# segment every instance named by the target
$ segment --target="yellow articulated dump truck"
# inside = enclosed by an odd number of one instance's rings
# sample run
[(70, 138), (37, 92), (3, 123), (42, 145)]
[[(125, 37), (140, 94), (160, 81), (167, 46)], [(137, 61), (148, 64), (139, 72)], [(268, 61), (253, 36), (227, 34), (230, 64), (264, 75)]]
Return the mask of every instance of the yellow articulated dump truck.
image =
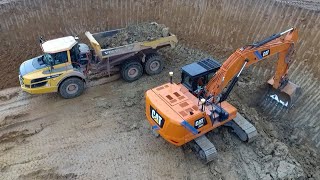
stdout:
[[(116, 38), (118, 34), (124, 34), (124, 29), (119, 29), (92, 34), (89, 32), (84, 33), (90, 42), (92, 48), (85, 44), (78, 42), (78, 37), (69, 36), (46, 41), (40, 37), (40, 42), (43, 54), (39, 56), (26, 61), (21, 64), (19, 71), (19, 79), (22, 90), (31, 94), (40, 94), (58, 92), (64, 98), (73, 98), (81, 95), (85, 88), (88, 81), (95, 78), (97, 74), (102, 74), (106, 77), (111, 77), (112, 75), (120, 73), (123, 79), (128, 82), (134, 81), (140, 78), (144, 72), (149, 75), (159, 74), (163, 68), (163, 59), (157, 52), (158, 49), (168, 46), (174, 47), (178, 40), (174, 34), (169, 33), (165, 27), (164, 32), (160, 37), (159, 35), (155, 38), (149, 37), (144, 41), (128, 41), (129, 43), (116, 44), (110, 45), (106, 44)], [(156, 23), (148, 23), (152, 26), (160, 26)], [(134, 36), (138, 36), (136, 33)]]

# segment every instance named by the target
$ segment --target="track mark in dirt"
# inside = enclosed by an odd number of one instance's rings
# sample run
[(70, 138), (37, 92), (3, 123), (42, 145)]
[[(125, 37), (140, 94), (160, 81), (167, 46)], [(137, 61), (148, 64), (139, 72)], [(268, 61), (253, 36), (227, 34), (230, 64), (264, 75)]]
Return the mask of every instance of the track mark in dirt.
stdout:
[(88, 129), (92, 129), (99, 128), (103, 125), (102, 124), (101, 122), (97, 120), (92, 120), (94, 121), (87, 122), (81, 125), (81, 128), (78, 128), (82, 130)]
[(0, 119), (0, 129), (5, 126), (11, 125), (15, 123), (17, 121), (28, 116), (30, 114), (28, 113), (17, 113), (19, 114), (9, 115), (5, 116), (1, 121)]
[[(2, 131), (11, 128), (17, 127), (22, 125), (26, 125), (33, 122), (38, 121), (37, 124), (41, 126), (37, 129), (44, 129), (44, 128), (53, 124), (52, 122), (47, 121), (47, 117), (48, 117), (52, 114), (48, 114), (44, 116), (36, 117), (32, 118), (28, 117), (31, 115), (28, 113), (22, 113), (15, 115), (11, 115), (5, 116), (3, 120), (0, 120), (0, 131)], [(45, 121), (40, 121), (42, 120), (44, 120)], [(40, 130), (35, 130), (38, 131)]]
[(19, 92), (15, 92), (13, 93), (4, 95), (0, 95), (0, 102), (5, 101), (11, 100), (12, 98), (18, 96), (19, 94)]
[(34, 158), (29, 158), (25, 160), (18, 162), (12, 163), (14, 164), (8, 164), (5, 162), (0, 162), (0, 172), (3, 172), (7, 170), (11, 167), (18, 165), (21, 165), (31, 163), (35, 163), (33, 162), (38, 161), (46, 158), (45, 157), (44, 155), (39, 155), (41, 156), (32, 157)]
[(106, 75), (97, 74), (96, 76), (98, 76), (98, 78), (92, 80), (88, 83), (88, 87), (92, 87), (108, 83), (120, 79), (120, 75), (119, 74), (113, 75), (110, 77), (105, 78), (101, 78), (101, 77), (105, 77)]
[(30, 114), (28, 113), (20, 113), (18, 114), (5, 116), (4, 120), (17, 119), (24, 117)]
[(39, 128), (41, 129), (37, 129), (33, 131), (31, 131), (27, 129), (25, 129), (21, 131), (13, 131), (6, 133), (2, 134), (0, 137), (0, 145), (1, 143), (14, 142), (23, 142), (26, 138), (34, 135), (42, 131), (43, 129), (43, 127)]
[(11, 104), (5, 105), (1, 105), (0, 108), (0, 113), (2, 113), (8, 111), (17, 111), (18, 108), (22, 108), (29, 104), (29, 102), (27, 101), (19, 101), (18, 103), (16, 102)]
[(65, 175), (57, 173), (54, 169), (50, 169), (44, 170), (46, 169), (39, 169), (41, 170), (34, 171), (25, 175), (21, 175), (20, 174), (19, 179), (27, 180), (42, 179), (60, 180), (71, 180), (76, 179), (77, 175), (73, 173), (63, 174)]

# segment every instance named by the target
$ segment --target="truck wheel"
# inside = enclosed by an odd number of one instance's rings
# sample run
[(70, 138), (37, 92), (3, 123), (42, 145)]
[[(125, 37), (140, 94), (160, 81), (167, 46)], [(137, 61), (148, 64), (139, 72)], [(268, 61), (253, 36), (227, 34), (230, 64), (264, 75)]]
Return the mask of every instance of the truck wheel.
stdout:
[(153, 75), (161, 73), (161, 72), (163, 69), (163, 60), (162, 56), (159, 55), (159, 54), (153, 53), (155, 54), (151, 54), (146, 57), (146, 60), (144, 68), (145, 68), (145, 72), (149, 75)]
[(143, 72), (143, 68), (141, 64), (142, 63), (140, 63), (136, 61), (128, 61), (123, 64), (121, 70), (121, 74), (123, 79), (128, 82), (132, 82), (138, 79), (142, 76)]
[(81, 95), (84, 90), (84, 83), (81, 79), (77, 78), (68, 78), (61, 83), (59, 87), (59, 93), (63, 98), (68, 99), (76, 97), (80, 95)]

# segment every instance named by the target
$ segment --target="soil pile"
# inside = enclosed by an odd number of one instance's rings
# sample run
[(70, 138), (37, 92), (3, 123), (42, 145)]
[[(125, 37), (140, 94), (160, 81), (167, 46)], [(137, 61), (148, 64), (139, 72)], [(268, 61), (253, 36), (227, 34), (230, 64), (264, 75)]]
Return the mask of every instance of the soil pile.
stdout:
[(141, 23), (139, 24), (129, 25), (129, 26), (121, 30), (116, 34), (110, 37), (105, 37), (98, 39), (99, 42), (102, 47), (106, 49), (116, 47), (133, 43), (137, 42), (141, 42), (155, 40), (155, 39), (168, 36), (169, 32), (169, 30), (166, 26), (162, 24), (152, 23)]

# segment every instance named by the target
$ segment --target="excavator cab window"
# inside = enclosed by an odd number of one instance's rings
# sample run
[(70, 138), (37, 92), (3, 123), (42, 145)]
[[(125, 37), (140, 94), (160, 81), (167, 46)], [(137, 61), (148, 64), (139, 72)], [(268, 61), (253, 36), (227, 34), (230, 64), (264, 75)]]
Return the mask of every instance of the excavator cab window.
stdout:
[(188, 90), (193, 92), (195, 90), (196, 86), (194, 77), (191, 76), (185, 72), (182, 72), (182, 82), (181, 82)]
[(181, 82), (190, 92), (194, 94), (198, 94), (202, 92), (204, 90), (204, 86), (208, 83), (211, 77), (213, 77), (214, 73), (204, 74), (201, 76), (191, 76), (185, 72), (183, 72), (182, 75), (182, 82)]
[(215, 60), (210, 58), (205, 58), (207, 59), (203, 59), (198, 62), (192, 63), (183, 67), (182, 68), (182, 73), (181, 82), (191, 93), (195, 94), (199, 94), (204, 88), (204, 87), (214, 75), (221, 65), (216, 61)]

